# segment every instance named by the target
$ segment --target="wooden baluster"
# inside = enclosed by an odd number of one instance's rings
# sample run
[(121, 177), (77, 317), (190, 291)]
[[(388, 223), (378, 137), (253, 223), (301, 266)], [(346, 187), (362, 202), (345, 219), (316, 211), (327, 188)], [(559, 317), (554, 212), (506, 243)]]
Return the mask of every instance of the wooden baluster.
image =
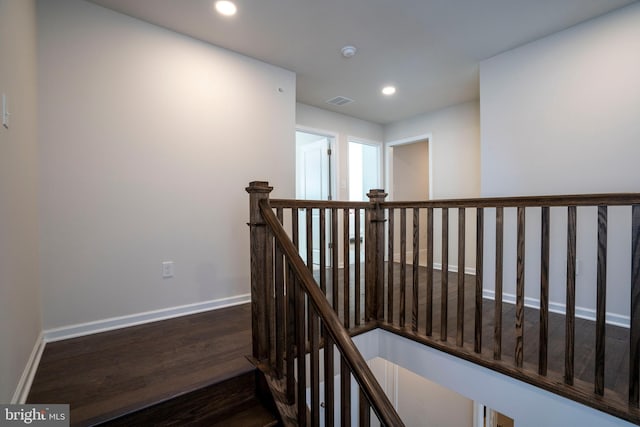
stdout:
[(354, 323), (356, 326), (360, 325), (361, 309), (360, 300), (361, 302), (361, 244), (360, 240), (361, 236), (360, 208), (356, 208), (354, 211), (354, 235), (355, 239), (354, 254)]
[(339, 253), (338, 246), (338, 208), (331, 208), (332, 216), (332, 237), (331, 239), (332, 255), (332, 307), (336, 313), (339, 313), (339, 307), (338, 285), (339, 275), (338, 264), (339, 262), (338, 257)]
[(442, 208), (442, 258), (441, 281), (441, 326), (440, 337), (441, 341), (447, 341), (448, 313), (448, 252), (449, 248), (448, 241), (448, 227), (449, 223), (448, 216), (448, 208)]
[(502, 304), (503, 282), (503, 240), (504, 218), (504, 211), (503, 207), (496, 207), (496, 255), (495, 278), (495, 292), (494, 337), (494, 360), (501, 360), (502, 329)]
[(565, 371), (564, 380), (566, 384), (573, 385), (574, 379), (574, 362), (575, 340), (575, 296), (576, 274), (576, 233), (577, 211), (576, 206), (568, 206), (568, 213), (567, 253), (567, 274), (566, 297), (566, 313), (565, 317), (566, 321), (565, 344)]
[(323, 326), (325, 340), (324, 351), (324, 383), (325, 427), (334, 427), (334, 400), (334, 343), (325, 327)]
[(311, 425), (315, 427), (319, 427), (320, 423), (320, 378), (319, 355), (319, 319), (317, 314), (311, 303), (309, 301), (308, 308), (308, 320), (310, 327), (310, 381), (311, 403), (310, 411), (311, 413)]
[(419, 212), (419, 208), (413, 208), (413, 248), (412, 246), (413, 254), (412, 279), (412, 329), (415, 333), (418, 329), (419, 286)]
[[(305, 228), (306, 250), (306, 265), (309, 270), (313, 275), (313, 219), (312, 221), (313, 213), (313, 208), (307, 206), (305, 213)], [(311, 326), (309, 322), (307, 322), (307, 345), (311, 333), (310, 328)]]
[(434, 261), (433, 234), (434, 227), (433, 226), (433, 208), (427, 208), (427, 243), (426, 289), (426, 311), (425, 315), (426, 319), (426, 335), (431, 337), (433, 326), (433, 288), (434, 270), (433, 265)]
[(637, 408), (640, 391), (640, 286), (640, 205), (637, 204), (632, 206), (632, 227), (631, 280), (631, 307), (630, 330), (630, 350), (629, 355), (630, 359), (629, 376), (629, 404)]
[(360, 387), (359, 400), (359, 427), (369, 427), (371, 423), (370, 416), (370, 405), (364, 393)]
[[(274, 269), (275, 291), (276, 304), (275, 305), (275, 318), (276, 328), (275, 332), (276, 340), (275, 353), (276, 351), (275, 368), (276, 374), (278, 378), (282, 378), (284, 371), (285, 350), (286, 346), (285, 341), (286, 322), (285, 318), (286, 310), (286, 304), (284, 270), (284, 255), (279, 244), (275, 243), (275, 264)], [(276, 215), (280, 223), (283, 224), (283, 208), (276, 208)]]
[(406, 315), (405, 311), (406, 301), (405, 293), (406, 285), (406, 208), (401, 208), (400, 213), (400, 272), (399, 307), (399, 326), (402, 328), (405, 324)]
[[(280, 245), (275, 243), (275, 267), (274, 271), (275, 289), (275, 366), (275, 371), (278, 378), (281, 378), (283, 374), (283, 365), (285, 358), (285, 332), (286, 328), (285, 321), (285, 308), (284, 275), (284, 257)], [(282, 223), (282, 216), (280, 211), (278, 218)]]
[(299, 249), (299, 212), (298, 208), (293, 208), (291, 209), (292, 213), (292, 240), (295, 246), (295, 247)]
[(595, 369), (594, 392), (602, 397), (604, 393), (605, 365), (606, 319), (606, 308), (607, 242), (608, 210), (606, 205), (598, 206), (598, 238), (597, 261), (597, 291), (596, 314), (596, 344)]
[(308, 269), (313, 273), (313, 219), (312, 221), (313, 208), (306, 208), (306, 220), (305, 224), (306, 228), (306, 260)]
[(517, 273), (516, 296), (516, 317), (515, 334), (516, 338), (515, 347), (515, 363), (517, 367), (523, 367), (524, 345), (524, 296), (525, 274), (525, 207), (517, 207)]
[(350, 211), (349, 209), (343, 209), (343, 256), (344, 260), (343, 277), (343, 321), (345, 328), (349, 329), (350, 325), (350, 251), (350, 221), (349, 217)]
[(349, 427), (351, 424), (351, 377), (350, 372), (345, 360), (341, 356), (341, 372), (340, 377), (341, 399), (341, 427)]
[(268, 278), (265, 274), (266, 264), (265, 253), (267, 246), (267, 230), (261, 213), (260, 202), (269, 199), (269, 194), (273, 188), (269, 186), (268, 182), (254, 181), (246, 189), (250, 197), (250, 254), (251, 276), (251, 289), (252, 301), (251, 305), (252, 327), (252, 351), (253, 357), (259, 360), (267, 360), (270, 356), (270, 340), (269, 319), (266, 314), (270, 299), (268, 291), (272, 286), (272, 282), (267, 282)]
[(476, 215), (476, 275), (475, 282), (476, 286), (475, 293), (475, 324), (474, 347), (474, 352), (481, 353), (482, 345), (482, 332), (483, 310), (483, 269), (484, 261), (483, 257), (484, 231), (484, 208), (477, 208)]
[(457, 328), (456, 343), (460, 348), (463, 344), (464, 338), (464, 332), (465, 284), (465, 238), (466, 222), (465, 209), (460, 207), (458, 210), (458, 271), (457, 275), (458, 281), (457, 308)]
[(275, 368), (276, 360), (276, 338), (275, 311), (276, 307), (274, 273), (274, 239), (270, 229), (267, 228), (266, 233), (267, 237), (264, 256), (265, 258), (264, 278), (266, 286), (266, 297), (265, 314), (267, 323), (268, 337), (268, 354), (269, 364), (271, 368)]
[(327, 289), (326, 282), (326, 216), (326, 209), (322, 207), (319, 211), (319, 258), (320, 256), (319, 265), (320, 272), (319, 270), (320, 288), (326, 296)]
[(547, 376), (548, 362), (548, 333), (549, 317), (548, 313), (549, 299), (549, 271), (550, 249), (550, 207), (542, 207), (541, 214), (541, 276), (540, 299), (540, 325), (539, 348), (539, 353), (538, 374)]
[(296, 302), (295, 306), (296, 316), (296, 338), (297, 360), (297, 397), (298, 425), (306, 425), (307, 418), (306, 391), (307, 382), (306, 379), (306, 328), (305, 322), (306, 304), (306, 299), (302, 287), (296, 279), (295, 282), (295, 298)]
[(394, 310), (393, 306), (394, 304), (394, 231), (394, 217), (395, 217), (393, 208), (388, 209), (388, 261), (387, 266), (388, 270), (387, 285), (387, 323), (393, 324)]
[(295, 306), (296, 302), (295, 281), (295, 277), (287, 261), (286, 290), (287, 295), (286, 332), (286, 379), (287, 403), (294, 404), (296, 396), (295, 381), (295, 362), (296, 334), (296, 313)]

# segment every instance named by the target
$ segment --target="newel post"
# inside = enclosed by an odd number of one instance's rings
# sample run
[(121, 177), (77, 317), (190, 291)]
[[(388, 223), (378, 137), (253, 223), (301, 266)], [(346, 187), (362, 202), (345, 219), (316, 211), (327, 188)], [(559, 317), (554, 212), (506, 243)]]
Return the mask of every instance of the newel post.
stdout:
[(266, 263), (267, 231), (260, 209), (259, 202), (264, 199), (269, 199), (269, 195), (273, 188), (265, 181), (252, 181), (246, 189), (250, 196), (250, 239), (251, 291), (252, 331), (252, 347), (253, 357), (259, 360), (269, 359), (269, 322), (267, 318), (268, 290), (269, 284), (265, 281), (267, 267)]
[(382, 189), (372, 189), (367, 195), (371, 204), (367, 209), (366, 224), (365, 279), (366, 288), (365, 299), (365, 320), (382, 320), (384, 315), (384, 253), (385, 243), (384, 234), (385, 212), (381, 205), (387, 195)]

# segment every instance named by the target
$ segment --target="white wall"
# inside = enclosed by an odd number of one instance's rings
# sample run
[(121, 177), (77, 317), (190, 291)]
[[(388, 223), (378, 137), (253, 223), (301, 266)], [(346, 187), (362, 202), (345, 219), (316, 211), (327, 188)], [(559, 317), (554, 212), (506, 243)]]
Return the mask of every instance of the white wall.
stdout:
[(637, 3), (485, 61), (480, 64), (482, 148), (482, 196), (560, 194), (639, 191), (640, 171), (636, 163), (640, 155), (640, 87), (637, 83), (640, 70), (640, 4)]
[(429, 153), (432, 158), (431, 163), (432, 169), (431, 173), (433, 190), (432, 199), (478, 197), (480, 193), (480, 148), (479, 105), (477, 101), (467, 102), (434, 112), (386, 125), (384, 139), (386, 143), (413, 138), (423, 135), (429, 134)]
[(38, 259), (38, 183), (36, 73), (36, 21), (35, 0), (0, 0), (0, 93), (8, 95), (10, 116), (10, 127), (6, 129), (0, 125), (0, 403), (10, 402), (41, 330), (41, 312)]
[(334, 162), (337, 162), (338, 166), (336, 171), (338, 183), (337, 200), (349, 200), (348, 173), (348, 141), (350, 137), (360, 140), (382, 143), (384, 137), (382, 125), (366, 121), (304, 104), (296, 103), (296, 124), (304, 129), (313, 129), (321, 131), (328, 131), (337, 134), (337, 156)]
[[(497, 196), (618, 192), (638, 192), (640, 180), (640, 143), (640, 86), (637, 81), (640, 71), (640, 4), (635, 4), (484, 61), (480, 66), (482, 149), (482, 196)], [(623, 322), (628, 310), (630, 266), (630, 213), (614, 208), (609, 217), (610, 247), (608, 273), (609, 288), (607, 310), (611, 312), (610, 320)], [(577, 301), (579, 314), (587, 315), (595, 306), (595, 240), (596, 212), (579, 212), (578, 258), (583, 268), (578, 280)], [(551, 299), (560, 309), (564, 301), (566, 238), (566, 212), (555, 212), (552, 217), (552, 279)], [(528, 297), (537, 298), (539, 275), (539, 212), (527, 212), (526, 285)], [(492, 290), (494, 245), (492, 217), (487, 217), (485, 282)], [(515, 254), (505, 260), (505, 291), (513, 292), (515, 277)], [(515, 253), (515, 230), (505, 236), (505, 249)], [(514, 228), (514, 220), (509, 218), (509, 226)]]
[[(480, 193), (480, 146), (479, 105), (477, 101), (473, 101), (402, 121), (385, 126), (385, 142), (393, 144), (402, 141), (417, 140), (426, 135), (429, 137), (431, 199), (444, 199), (478, 197)], [(475, 271), (475, 232), (476, 228), (475, 211), (470, 209), (466, 213), (466, 223), (465, 266), (468, 272)], [(457, 222), (458, 214), (456, 210), (449, 210), (449, 268), (457, 272)], [(434, 262), (441, 263), (441, 214), (437, 211), (434, 220), (435, 233), (434, 242)], [(426, 259), (426, 245), (421, 249), (420, 257)]]
[[(250, 180), (270, 180), (278, 197), (293, 197), (294, 170), (295, 74), (79, 0), (39, 1), (38, 5), (40, 162), (41, 166), (42, 251), (41, 262), (45, 329), (239, 295), (249, 293), (248, 196), (244, 190)], [(162, 260), (175, 261), (175, 278), (161, 279)]]
[(405, 425), (409, 427), (435, 426), (442, 427), (471, 427), (473, 423), (473, 401), (453, 391), (383, 358), (378, 357), (367, 361), (373, 373), (397, 411)]

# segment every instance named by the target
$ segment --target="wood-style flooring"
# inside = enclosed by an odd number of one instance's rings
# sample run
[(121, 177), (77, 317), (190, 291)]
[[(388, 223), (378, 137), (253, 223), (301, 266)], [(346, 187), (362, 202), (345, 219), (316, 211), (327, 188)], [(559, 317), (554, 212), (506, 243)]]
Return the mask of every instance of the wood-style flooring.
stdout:
[[(628, 390), (629, 348), (629, 329), (610, 325), (606, 325), (605, 374), (605, 388), (625, 396)], [(574, 374), (576, 379), (593, 384), (595, 367), (595, 321), (575, 318), (575, 349)], [(549, 313), (548, 364), (548, 375), (561, 379), (564, 375), (565, 339), (565, 315), (556, 313)], [(524, 340), (524, 367), (536, 371), (538, 366), (539, 324), (539, 309), (525, 307)], [(466, 274), (464, 284), (464, 347), (473, 352), (475, 299), (475, 276)], [(515, 356), (515, 304), (502, 303), (502, 360), (513, 360)], [(458, 273), (448, 272), (447, 317), (447, 342), (455, 345), (457, 328)], [(482, 356), (492, 361), (494, 348), (495, 301), (484, 298), (483, 303)], [(393, 319), (386, 319), (388, 311), (388, 269), (385, 263), (385, 305), (384, 312), (386, 321), (398, 327), (400, 320), (400, 288), (401, 282), (400, 263), (393, 263), (394, 292), (393, 297)], [(434, 270), (433, 281), (433, 299), (432, 338), (441, 339), (441, 270)], [(426, 267), (418, 267), (418, 333), (426, 334)], [(405, 328), (412, 328), (413, 284), (413, 265), (406, 265), (405, 300)], [(343, 270), (339, 270), (338, 283), (339, 317), (344, 320), (343, 305)], [(351, 309), (350, 324), (354, 324), (354, 267), (350, 265), (350, 305)], [(327, 269), (326, 278), (327, 298), (332, 302), (331, 270)], [(362, 323), (364, 318), (364, 296), (360, 297)], [(364, 264), (361, 268), (361, 289), (364, 289)], [(313, 273), (318, 281), (319, 275), (317, 270)]]
[(72, 424), (77, 425), (91, 425), (174, 397), (195, 390), (253, 371), (254, 367), (247, 361), (246, 356), (251, 354), (250, 304), (232, 307), (46, 344), (28, 399), (29, 403), (70, 403)]

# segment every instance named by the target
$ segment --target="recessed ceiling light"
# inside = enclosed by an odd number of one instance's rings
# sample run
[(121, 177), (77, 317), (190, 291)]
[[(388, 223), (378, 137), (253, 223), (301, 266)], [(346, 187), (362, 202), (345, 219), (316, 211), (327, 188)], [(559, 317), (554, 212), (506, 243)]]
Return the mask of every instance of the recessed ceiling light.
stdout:
[(388, 96), (392, 95), (396, 93), (396, 88), (393, 86), (385, 86), (382, 90), (382, 92), (383, 94)]
[(237, 7), (236, 6), (233, 2), (226, 0), (220, 0), (215, 3), (215, 8), (217, 12), (225, 16), (231, 16), (235, 15), (237, 11)]

